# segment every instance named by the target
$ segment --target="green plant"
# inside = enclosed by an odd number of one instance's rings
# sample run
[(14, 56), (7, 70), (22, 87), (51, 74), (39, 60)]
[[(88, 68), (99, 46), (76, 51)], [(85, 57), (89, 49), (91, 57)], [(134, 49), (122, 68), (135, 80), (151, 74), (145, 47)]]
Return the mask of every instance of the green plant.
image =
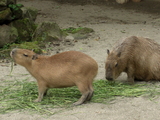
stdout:
[(18, 10), (24, 5), (20, 4), (9, 4), (8, 7), (13, 10)]
[[(0, 104), (1, 108), (0, 109), (0, 113), (10, 112), (10, 111), (23, 109), (31, 111), (35, 111), (41, 113), (50, 115), (60, 111), (53, 112), (49, 110), (52, 108), (52, 109), (57, 107), (67, 109), (65, 108), (71, 107), (72, 103), (76, 102), (79, 98), (81, 95), (77, 88), (78, 87), (63, 88), (57, 89), (59, 88), (54, 88), (49, 90), (47, 94), (40, 103), (34, 103), (33, 100), (37, 98), (38, 94), (38, 92), (36, 82), (31, 82), (27, 81), (27, 78), (23, 80), (5, 80), (5, 82), (0, 82)], [(156, 87), (153, 90), (153, 87), (149, 88), (147, 84), (141, 84), (131, 85), (133, 86), (126, 84), (113, 82), (109, 82), (104, 80), (99, 80), (94, 82), (94, 95), (91, 101), (91, 102), (98, 103), (109, 103), (107, 102), (116, 98), (116, 96), (125, 97), (137, 97), (146, 94), (150, 94), (150, 93), (155, 96), (156, 94), (160, 94), (160, 93)]]
[(16, 12), (20, 14), (18, 11), (22, 11), (19, 9), (24, 5), (20, 4), (9, 4), (8, 6), (11, 10), (13, 14), (12, 15), (12, 19), (13, 21), (16, 17), (16, 15), (14, 13)]

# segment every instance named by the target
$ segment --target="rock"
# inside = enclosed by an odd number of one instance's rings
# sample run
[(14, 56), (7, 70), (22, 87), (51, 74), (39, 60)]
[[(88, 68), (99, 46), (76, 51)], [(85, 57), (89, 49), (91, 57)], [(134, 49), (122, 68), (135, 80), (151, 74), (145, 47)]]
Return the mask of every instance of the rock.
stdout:
[(1, 0), (0, 3), (1, 8), (3, 6), (7, 6), (7, 0)]
[(126, 3), (130, 0), (116, 0), (117, 3), (122, 4)]
[(74, 39), (85, 39), (89, 37), (94, 31), (93, 29), (85, 27), (84, 28), (82, 27), (76, 28), (72, 27), (68, 27), (70, 28), (64, 29), (63, 30), (68, 36), (64, 39), (68, 39), (68, 37), (72, 38), (71, 37)]
[(34, 8), (23, 7), (20, 9), (24, 12), (23, 13), (22, 17), (24, 18), (28, 18), (32, 21), (35, 21), (38, 13), (38, 10)]
[[(58, 24), (51, 22), (44, 22), (40, 24), (39, 24), (35, 32), (33, 40), (36, 41), (43, 42), (60, 42), (62, 40), (62, 36), (63, 36), (62, 32), (58, 25)], [(56, 44), (58, 43), (54, 43)]]
[(10, 4), (16, 4), (16, 0), (0, 0), (0, 6), (8, 6)]
[(22, 18), (22, 13), (23, 13), (21, 9), (21, 7), (24, 5), (18, 4), (10, 4), (8, 5), (12, 12), (12, 20), (14, 20)]
[(10, 25), (11, 26), (15, 27), (16, 28), (18, 32), (19, 40), (17, 41), (31, 41), (32, 39), (32, 35), (34, 32), (36, 28), (36, 27), (35, 23), (31, 21), (27, 18), (23, 18), (25, 19), (21, 19), (13, 21)]
[(87, 27), (83, 28), (79, 30), (77, 30), (77, 32), (71, 35), (76, 39), (85, 39), (89, 37), (94, 31), (93, 29), (89, 28), (85, 28)]
[(5, 0), (7, 1), (7, 5), (12, 4), (16, 4), (16, 0)]
[(74, 40), (74, 37), (72, 36), (66, 36), (66, 38), (64, 39), (69, 40)]
[(0, 47), (2, 47), (7, 44), (9, 44), (15, 42), (18, 36), (18, 33), (16, 28), (5, 25), (1, 25), (3, 26), (0, 26), (0, 32), (1, 30), (0, 35)]
[(10, 4), (16, 4), (16, 0), (0, 0), (0, 6), (8, 6)]
[(0, 12), (0, 24), (1, 24), (5, 21), (11, 21), (12, 19), (12, 13), (10, 9), (11, 8), (8, 8)]
[(141, 0), (131, 0), (134, 2), (141, 2)]

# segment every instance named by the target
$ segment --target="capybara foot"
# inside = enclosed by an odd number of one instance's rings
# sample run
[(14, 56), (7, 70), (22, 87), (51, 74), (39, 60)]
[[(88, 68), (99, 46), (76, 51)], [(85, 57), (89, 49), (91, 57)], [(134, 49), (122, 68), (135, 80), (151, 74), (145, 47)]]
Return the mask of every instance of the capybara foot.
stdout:
[(33, 101), (35, 102), (41, 102), (41, 100), (37, 99), (35, 100)]
[(72, 104), (75, 106), (77, 106), (83, 104), (83, 102), (80, 102), (78, 101)]

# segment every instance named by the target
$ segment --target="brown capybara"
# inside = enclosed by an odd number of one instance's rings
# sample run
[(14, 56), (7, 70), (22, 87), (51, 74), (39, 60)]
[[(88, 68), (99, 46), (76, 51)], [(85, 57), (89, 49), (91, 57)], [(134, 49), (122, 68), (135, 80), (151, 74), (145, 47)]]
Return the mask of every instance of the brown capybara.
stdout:
[(111, 52), (108, 50), (107, 49), (108, 56), (105, 64), (106, 74), (105, 72), (107, 81), (108, 80), (112, 80), (117, 78), (122, 72), (126, 72), (128, 77), (128, 82), (132, 84), (134, 83), (134, 80), (142, 80), (146, 81), (153, 80), (160, 80), (160, 45), (158, 44), (153, 40), (147, 38), (132, 36), (127, 38), (122, 42), (116, 45)]
[(25, 67), (30, 73), (37, 81), (39, 94), (38, 99), (35, 100), (35, 102), (39, 102), (42, 100), (43, 96), (47, 92), (48, 88), (61, 88), (66, 87), (77, 86), (82, 95), (80, 99), (76, 102), (75, 101), (74, 105), (79, 105), (85, 102), (90, 100), (93, 94), (93, 87), (92, 85), (94, 77), (97, 75), (98, 67), (97, 62), (86, 54), (76, 51), (70, 51), (59, 53), (55, 55), (51, 56), (38, 55), (32, 51), (25, 49), (13, 49), (10, 54), (14, 61), (18, 64)]

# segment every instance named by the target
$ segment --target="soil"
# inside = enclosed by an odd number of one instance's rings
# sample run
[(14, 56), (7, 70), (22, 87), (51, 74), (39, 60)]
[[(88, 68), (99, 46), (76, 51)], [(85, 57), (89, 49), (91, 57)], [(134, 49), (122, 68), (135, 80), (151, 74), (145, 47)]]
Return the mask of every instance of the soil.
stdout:
[[(51, 0), (17, 0), (17, 3), (20, 3), (27, 7), (32, 7), (37, 8), (39, 12), (35, 23), (40, 23), (44, 21), (56, 22), (61, 28), (76, 27), (88, 27), (94, 29), (95, 33), (86, 39), (74, 40), (69, 40), (65, 41), (59, 46), (52, 46), (52, 49), (49, 49), (51, 55), (60, 52), (71, 50), (75, 50), (83, 52), (91, 56), (98, 62), (99, 66), (99, 72), (95, 80), (104, 79), (104, 63), (107, 55), (106, 50), (111, 49), (114, 44), (117, 40), (120, 40), (133, 35), (138, 36), (147, 37), (156, 40), (159, 44), (160, 32), (160, 0), (143, 0), (142, 2), (138, 3), (129, 2), (129, 3), (121, 5), (115, 2), (115, 0), (108, 0), (104, 1), (100, 0), (98, 3), (96, 0), (84, 0), (77, 2), (74, 0), (68, 0), (70, 3), (67, 2), (67, 0), (59, 0), (55, 1)], [(90, 103), (79, 106), (77, 106), (67, 110), (63, 109), (54, 108), (50, 111), (59, 111), (55, 115), (49, 116), (44, 116), (37, 114), (32, 114), (28, 111), (14, 111), (10, 113), (0, 115), (0, 120), (67, 120), (79, 120), (83, 119), (88, 120), (159, 120), (160, 110), (160, 97), (152, 101), (148, 98), (142, 97), (135, 97), (133, 98), (118, 98), (110, 103), (108, 104)], [(1, 63), (0, 72), (1, 76), (0, 77), (1, 80), (11, 79), (12, 80), (28, 78), (31, 80), (35, 81), (22, 66), (14, 66), (13, 77), (8, 77), (10, 70), (10, 64)], [(117, 80), (126, 81), (126, 74), (122, 74)]]

